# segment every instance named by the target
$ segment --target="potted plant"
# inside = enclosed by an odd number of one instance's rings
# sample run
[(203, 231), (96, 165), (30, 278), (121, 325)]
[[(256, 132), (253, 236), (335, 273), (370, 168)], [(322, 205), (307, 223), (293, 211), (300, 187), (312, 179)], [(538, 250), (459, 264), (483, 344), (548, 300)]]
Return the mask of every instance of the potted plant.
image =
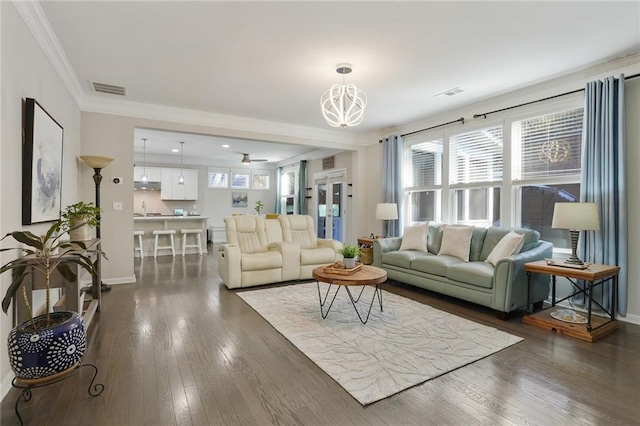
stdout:
[[(32, 384), (46, 381), (50, 376), (63, 374), (68, 370), (75, 368), (84, 354), (86, 346), (86, 335), (80, 314), (75, 312), (51, 312), (50, 299), (50, 282), (52, 274), (57, 270), (66, 280), (76, 280), (76, 274), (70, 269), (69, 264), (77, 264), (92, 274), (96, 273), (94, 264), (90, 256), (95, 255), (106, 257), (102, 251), (87, 248), (83, 241), (62, 241), (61, 236), (68, 231), (66, 219), (58, 219), (43, 236), (38, 236), (29, 231), (16, 231), (6, 234), (2, 239), (9, 237), (24, 245), (22, 247), (2, 248), (0, 251), (18, 250), (23, 256), (10, 261), (0, 268), (0, 274), (9, 271), (13, 272), (11, 282), (2, 301), (2, 310), (6, 315), (12, 299), (18, 302), (20, 296), (15, 297), (22, 286), (22, 295), (30, 319), (20, 324), (9, 333), (8, 342), (9, 361), (16, 377)], [(28, 302), (26, 288), (21, 285), (28, 274), (43, 274), (45, 285), (46, 305), (44, 314), (34, 317), (32, 309)]]
[(93, 205), (93, 203), (85, 203), (81, 201), (66, 207), (66, 208), (62, 213), (62, 227), (69, 230), (69, 236), (72, 241), (86, 241), (91, 239), (91, 233), (90, 228), (98, 225), (98, 219), (101, 209)]
[(343, 256), (343, 264), (345, 268), (350, 269), (355, 268), (355, 257), (360, 254), (360, 248), (356, 245), (349, 245), (345, 244), (341, 249), (336, 251)]
[(261, 214), (264, 207), (264, 205), (262, 201), (261, 200), (257, 200), (255, 203), (255, 209), (258, 215), (260, 215)]

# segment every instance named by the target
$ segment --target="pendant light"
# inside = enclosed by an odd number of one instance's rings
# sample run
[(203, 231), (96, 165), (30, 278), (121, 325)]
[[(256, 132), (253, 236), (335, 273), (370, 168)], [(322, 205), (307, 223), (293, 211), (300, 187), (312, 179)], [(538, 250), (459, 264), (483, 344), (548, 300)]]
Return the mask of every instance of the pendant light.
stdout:
[(180, 143), (181, 145), (181, 149), (180, 154), (181, 152), (181, 173), (178, 179), (178, 184), (180, 185), (184, 185), (183, 166), (183, 150), (184, 142), (181, 141)]
[(142, 138), (143, 142), (143, 173), (141, 177), (141, 182), (146, 184), (148, 181), (148, 177), (146, 174), (146, 138)]
[(322, 113), (328, 124), (333, 127), (346, 127), (358, 125), (362, 122), (364, 114), (364, 110), (367, 104), (367, 98), (364, 92), (356, 87), (355, 84), (345, 84), (345, 80), (344, 76), (352, 72), (352, 65), (345, 63), (337, 64), (336, 72), (342, 75), (343, 84), (335, 84), (329, 89), (322, 94), (321, 101)]

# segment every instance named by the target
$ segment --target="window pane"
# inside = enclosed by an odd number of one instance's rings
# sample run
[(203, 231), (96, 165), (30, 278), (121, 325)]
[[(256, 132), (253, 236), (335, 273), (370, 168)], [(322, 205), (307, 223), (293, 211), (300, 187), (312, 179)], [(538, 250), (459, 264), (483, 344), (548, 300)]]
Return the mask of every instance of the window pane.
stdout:
[(491, 187), (489, 188), (477, 188), (456, 190), (454, 198), (456, 205), (456, 223), (487, 227), (500, 225), (500, 187)]
[(404, 187), (412, 187), (437, 186), (442, 184), (442, 149), (443, 143), (441, 139), (408, 146), (405, 150), (405, 168)]
[(247, 173), (232, 172), (231, 177), (231, 187), (234, 188), (249, 188), (249, 176), (251, 176)]
[(554, 207), (556, 202), (572, 202), (579, 201), (580, 193), (580, 184), (564, 184), (560, 185), (539, 185), (525, 186), (521, 188), (521, 227), (530, 228), (540, 232), (540, 239), (552, 242), (555, 248), (570, 248), (570, 242), (569, 233), (567, 230), (551, 228)]
[(514, 180), (534, 179), (543, 177), (566, 176), (579, 176), (581, 165), (581, 149), (583, 114), (583, 108), (571, 110), (529, 119), (513, 123), (513, 176)]
[(436, 209), (439, 201), (440, 191), (421, 191), (419, 192), (412, 192), (410, 195), (410, 220), (411, 224), (429, 221), (436, 221)]
[(208, 175), (208, 188), (228, 188), (228, 172), (224, 170), (218, 170), (209, 168)]
[(450, 180), (452, 184), (502, 181), (503, 172), (503, 138), (502, 127), (498, 126), (477, 131), (451, 136)]
[(281, 185), (281, 193), (284, 195), (295, 195), (295, 175), (296, 175), (295, 171), (289, 171), (282, 174)]
[(269, 189), (270, 185), (270, 172), (266, 171), (252, 171), (252, 189)]

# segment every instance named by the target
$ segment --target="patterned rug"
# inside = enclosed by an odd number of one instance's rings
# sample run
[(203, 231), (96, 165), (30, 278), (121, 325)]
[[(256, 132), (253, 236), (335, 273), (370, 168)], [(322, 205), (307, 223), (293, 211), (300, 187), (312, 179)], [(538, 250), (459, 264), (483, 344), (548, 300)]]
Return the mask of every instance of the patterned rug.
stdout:
[[(316, 283), (309, 283), (276, 288), (247, 291), (236, 293), (294, 345), (364, 406), (488, 356), (524, 340), (519, 337), (473, 322), (383, 290), (383, 313), (375, 301), (367, 325), (361, 324), (344, 288), (340, 288), (332, 308), (325, 320), (321, 317)], [(368, 286), (358, 306), (366, 312), (374, 290)], [(326, 284), (321, 284), (321, 289), (326, 289)]]

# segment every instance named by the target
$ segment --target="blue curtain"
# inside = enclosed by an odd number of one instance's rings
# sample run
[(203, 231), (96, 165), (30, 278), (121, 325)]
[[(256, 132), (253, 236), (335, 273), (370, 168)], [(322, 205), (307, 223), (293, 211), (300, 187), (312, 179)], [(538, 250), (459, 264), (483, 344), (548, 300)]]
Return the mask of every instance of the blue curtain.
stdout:
[(307, 214), (306, 197), (307, 192), (306, 187), (307, 178), (306, 180), (307, 160), (301, 160), (299, 170), (299, 179), (298, 202), (298, 214)]
[(282, 213), (281, 210), (281, 183), (282, 167), (277, 167), (276, 170), (276, 195), (274, 212), (278, 214)]
[(400, 236), (403, 225), (403, 208), (402, 203), (403, 197), (401, 173), (402, 169), (403, 139), (401, 135), (394, 135), (383, 140), (382, 188), (382, 200), (386, 203), (396, 203), (398, 207), (398, 214), (399, 220), (393, 220), (389, 221), (389, 237)]
[[(580, 243), (580, 249), (584, 259), (588, 262), (620, 266), (618, 286), (617, 312), (624, 315), (627, 309), (627, 260), (628, 256), (627, 233), (627, 191), (626, 187), (625, 142), (624, 76), (618, 78), (610, 77), (602, 81), (588, 82), (585, 89), (585, 99), (582, 152), (581, 202), (596, 202), (599, 207), (600, 231), (583, 232)], [(611, 309), (609, 282), (600, 295), (596, 294), (605, 308)]]

